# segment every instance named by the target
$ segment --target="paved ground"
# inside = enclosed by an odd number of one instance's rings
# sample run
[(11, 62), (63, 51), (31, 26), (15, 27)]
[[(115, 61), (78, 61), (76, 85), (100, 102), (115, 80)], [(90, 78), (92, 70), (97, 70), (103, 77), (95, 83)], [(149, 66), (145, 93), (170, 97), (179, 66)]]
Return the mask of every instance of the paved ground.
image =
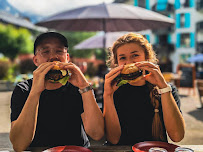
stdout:
[[(199, 109), (197, 108), (199, 105), (199, 101), (197, 96), (191, 95), (185, 89), (180, 89), (179, 92), (181, 96), (181, 107), (186, 124), (186, 131), (185, 138), (180, 142), (174, 144), (183, 145), (203, 145), (203, 109)], [(8, 92), (0, 92), (0, 148), (6, 147), (9, 148), (11, 147), (11, 144), (9, 140), (10, 122), (10, 101), (11, 93), (10, 91)], [(103, 143), (103, 139), (99, 142), (92, 142), (92, 144), (99, 145)], [(173, 143), (173, 142), (169, 140), (169, 142)]]
[(197, 108), (200, 104), (197, 96), (189, 95), (188, 94), (187, 90), (184, 90), (180, 89), (179, 92), (180, 92), (181, 100), (181, 109), (183, 113), (183, 116), (185, 120), (186, 126), (186, 131), (184, 139), (180, 142), (175, 144), (190, 145), (203, 145), (203, 109), (199, 109)]
[(9, 139), (10, 123), (10, 102), (11, 92), (0, 92), (0, 146), (1, 148), (5, 147), (10, 148), (11, 146)]

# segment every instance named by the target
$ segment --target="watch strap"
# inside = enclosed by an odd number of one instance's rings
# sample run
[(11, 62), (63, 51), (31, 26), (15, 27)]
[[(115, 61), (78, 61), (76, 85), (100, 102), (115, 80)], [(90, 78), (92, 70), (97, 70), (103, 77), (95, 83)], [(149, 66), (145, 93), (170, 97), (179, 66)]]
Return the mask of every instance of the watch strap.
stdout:
[(81, 93), (79, 94), (81, 94), (93, 89), (92, 84), (90, 83), (88, 84), (90, 85), (85, 88), (77, 90)]
[(166, 88), (160, 89), (158, 89), (158, 93), (161, 94), (172, 91), (172, 89), (170, 85), (168, 84)]

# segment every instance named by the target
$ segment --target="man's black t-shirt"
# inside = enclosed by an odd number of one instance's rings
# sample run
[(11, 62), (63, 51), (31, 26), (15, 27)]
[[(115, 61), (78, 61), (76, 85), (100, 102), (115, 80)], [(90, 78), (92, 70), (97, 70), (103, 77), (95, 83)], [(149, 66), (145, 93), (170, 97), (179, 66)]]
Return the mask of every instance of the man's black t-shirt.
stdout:
[[(119, 88), (114, 94), (114, 103), (116, 108), (120, 123), (121, 127), (121, 136), (118, 145), (132, 145), (139, 142), (146, 141), (151, 141), (153, 140), (152, 135), (152, 124), (154, 113), (154, 109), (149, 95), (150, 93), (149, 89), (147, 85), (141, 86), (134, 86), (127, 84), (120, 87)], [(160, 118), (163, 125), (164, 134), (165, 142), (167, 142), (167, 138), (166, 131), (164, 124), (161, 104), (160, 102), (159, 110)], [(177, 92), (176, 88), (172, 85), (172, 93), (176, 102), (177, 102), (178, 107), (180, 108), (180, 101)]]
[[(37, 124), (34, 138), (32, 142), (29, 147), (51, 147), (65, 145), (76, 145), (81, 146), (88, 147), (90, 144), (83, 127), (81, 116), (83, 112), (83, 105), (82, 98), (78, 91), (78, 88), (73, 86), (69, 82), (65, 85), (58, 89), (54, 90), (44, 90), (41, 95), (40, 98), (38, 111)], [(11, 102), (11, 122), (17, 119), (26, 101), (32, 86), (32, 79), (19, 83), (14, 90), (12, 95)]]

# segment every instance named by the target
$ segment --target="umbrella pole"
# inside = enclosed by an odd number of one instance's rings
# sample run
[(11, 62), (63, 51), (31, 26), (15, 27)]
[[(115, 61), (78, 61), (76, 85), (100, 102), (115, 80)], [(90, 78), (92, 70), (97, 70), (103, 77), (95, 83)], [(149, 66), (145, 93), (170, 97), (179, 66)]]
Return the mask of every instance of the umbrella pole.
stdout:
[(106, 22), (104, 18), (103, 21), (103, 25), (102, 23), (103, 27), (104, 34), (103, 41), (103, 58), (105, 62), (106, 60)]
[(104, 33), (103, 42), (103, 58), (105, 62), (106, 59), (106, 33)]

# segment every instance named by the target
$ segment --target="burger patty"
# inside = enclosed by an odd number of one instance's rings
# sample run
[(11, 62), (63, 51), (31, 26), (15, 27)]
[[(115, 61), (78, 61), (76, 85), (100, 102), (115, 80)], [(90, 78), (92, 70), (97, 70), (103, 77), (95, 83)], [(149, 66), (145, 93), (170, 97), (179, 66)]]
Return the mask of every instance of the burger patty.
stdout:
[[(58, 81), (59, 80), (63, 78), (65, 76), (63, 76), (61, 71), (59, 70), (51, 70), (46, 74), (45, 79), (50, 80)], [(67, 73), (68, 73), (68, 72), (67, 71)]]
[(142, 75), (142, 71), (141, 70), (133, 73), (127, 74), (122, 74), (120, 75), (122, 79), (127, 80), (133, 80)]

